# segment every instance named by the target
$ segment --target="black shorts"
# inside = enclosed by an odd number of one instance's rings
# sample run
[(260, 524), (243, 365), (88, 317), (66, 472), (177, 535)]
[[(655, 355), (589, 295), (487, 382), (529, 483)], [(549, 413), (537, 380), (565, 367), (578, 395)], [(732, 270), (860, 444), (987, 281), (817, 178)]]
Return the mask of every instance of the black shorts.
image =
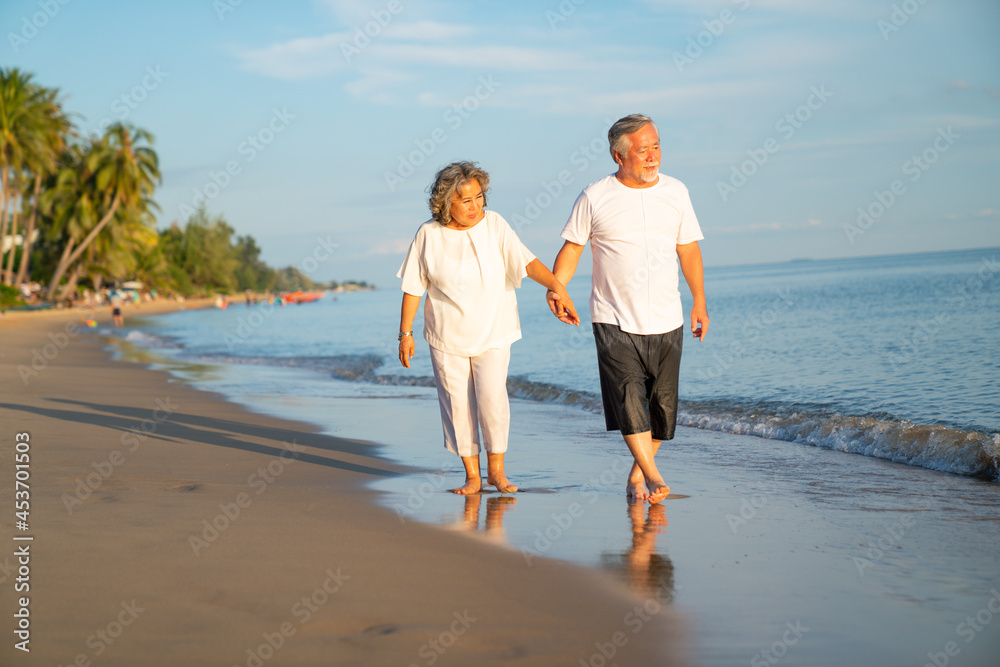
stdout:
[(607, 430), (620, 430), (623, 436), (650, 431), (653, 440), (669, 440), (674, 437), (678, 402), (678, 379), (683, 337), (682, 326), (665, 334), (641, 335), (624, 332), (616, 325), (593, 322), (604, 410)]

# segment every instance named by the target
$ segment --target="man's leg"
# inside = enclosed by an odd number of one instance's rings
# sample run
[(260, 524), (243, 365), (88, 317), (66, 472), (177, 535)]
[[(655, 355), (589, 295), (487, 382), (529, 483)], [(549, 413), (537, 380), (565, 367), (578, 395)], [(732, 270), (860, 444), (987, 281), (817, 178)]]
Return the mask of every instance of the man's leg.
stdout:
[(655, 457), (662, 440), (652, 438), (651, 433), (656, 432), (661, 438), (672, 439), (675, 431), (678, 400), (677, 391), (680, 359), (682, 347), (682, 326), (666, 334), (650, 336), (642, 341), (649, 344), (643, 348), (643, 362), (651, 377), (646, 383), (649, 414), (652, 428), (650, 433), (644, 435), (650, 438), (653, 468), (657, 475), (659, 484), (666, 489), (666, 493), (654, 493), (654, 487), (649, 486), (650, 478), (639, 466), (638, 461), (633, 465), (629, 479), (629, 488), (634, 489), (644, 481), (649, 492), (645, 499), (655, 503), (670, 493), (668, 488), (658, 474), (655, 464)]
[[(638, 468), (643, 478), (648, 494), (644, 499), (652, 503), (661, 502), (670, 493), (670, 489), (665, 483), (655, 464), (655, 455), (660, 443), (652, 440), (650, 431), (623, 436), (626, 444), (635, 460), (633, 468)], [(655, 448), (653, 442), (657, 443)]]
[[(634, 461), (628, 477), (626, 489), (627, 497), (639, 501), (645, 501), (649, 499), (649, 495), (646, 487), (644, 475), (636, 462)], [(653, 439), (651, 441), (654, 460), (662, 441)]]
[(653, 430), (660, 436), (662, 430), (651, 423), (649, 402), (651, 369), (650, 350), (657, 350), (660, 337), (628, 334), (615, 325), (593, 323), (606, 425), (608, 430), (618, 430), (631, 435), (623, 435), (625, 442), (633, 456), (634, 462), (628, 478), (626, 492), (631, 499), (659, 502), (670, 493), (656, 467), (654, 458), (662, 441), (651, 438)]

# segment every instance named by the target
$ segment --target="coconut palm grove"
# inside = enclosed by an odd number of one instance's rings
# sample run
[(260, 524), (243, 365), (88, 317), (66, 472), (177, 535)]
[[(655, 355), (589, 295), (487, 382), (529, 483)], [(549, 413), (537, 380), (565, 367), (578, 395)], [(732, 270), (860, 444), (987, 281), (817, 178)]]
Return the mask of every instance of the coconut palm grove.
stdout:
[(202, 206), (182, 222), (172, 220), (165, 229), (157, 231), (155, 190), (161, 179), (152, 133), (124, 123), (110, 124), (101, 135), (82, 136), (73, 122), (74, 114), (63, 106), (59, 90), (36, 84), (32, 75), (15, 68), (0, 69), (0, 307), (72, 303), (88, 290), (95, 292), (125, 284), (141, 284), (144, 289), (165, 295), (229, 294), (248, 290), (258, 292), (311, 289), (317, 286), (295, 267), (272, 269), (260, 259), (260, 249), (251, 235), (238, 236), (221, 214), (212, 215)]

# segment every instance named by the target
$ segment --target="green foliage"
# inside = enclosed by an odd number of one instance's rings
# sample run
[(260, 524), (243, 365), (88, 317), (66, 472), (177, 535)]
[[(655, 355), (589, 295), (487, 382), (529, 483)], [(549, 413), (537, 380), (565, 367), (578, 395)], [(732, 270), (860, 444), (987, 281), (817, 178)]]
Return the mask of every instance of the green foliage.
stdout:
[(306, 291), (311, 290), (315, 287), (315, 283), (296, 268), (290, 266), (275, 271), (275, 282), (274, 289), (277, 291)]
[(209, 216), (204, 207), (200, 207), (188, 220), (184, 230), (173, 228), (160, 236), (168, 262), (183, 271), (192, 283), (206, 290), (231, 293), (238, 288), (236, 274), (239, 264), (231, 238), (234, 230), (221, 215)]
[(189, 276), (179, 267), (173, 265), (169, 265), (167, 279), (162, 283), (156, 285), (159, 289), (177, 293), (186, 296), (191, 296), (201, 291), (192, 283)]
[(277, 276), (275, 271), (260, 259), (260, 250), (255, 241), (250, 235), (238, 237), (235, 247), (235, 251), (239, 266), (236, 276), (238, 289), (260, 292), (273, 289)]
[(292, 267), (278, 271), (270, 267), (260, 259), (260, 249), (254, 239), (248, 235), (233, 238), (234, 230), (221, 215), (210, 216), (201, 206), (188, 220), (182, 230), (177, 224), (160, 234), (160, 245), (170, 268), (170, 279), (173, 289), (186, 295), (197, 291), (232, 293), (247, 291), (293, 291), (312, 288), (313, 282)]
[(29, 281), (48, 283), (48, 298), (66, 298), (88, 281), (92, 286), (135, 279), (163, 293), (191, 294), (310, 290), (317, 286), (293, 266), (276, 271), (261, 260), (257, 242), (249, 235), (234, 237), (235, 229), (220, 215), (211, 215), (201, 206), (181, 227), (176, 223), (168, 230), (156, 232), (154, 190), (160, 179), (158, 156), (152, 148), (153, 136), (145, 130), (121, 123), (111, 124), (102, 135), (83, 136), (74, 126), (56, 90), (35, 84), (31, 75), (14, 68), (0, 68), (0, 203), (0, 238), (19, 235), (25, 241), (0, 257), (0, 282), (16, 285)]
[(5, 308), (24, 305), (24, 302), (21, 298), (20, 290), (11, 286), (4, 285), (0, 285), (0, 308)]

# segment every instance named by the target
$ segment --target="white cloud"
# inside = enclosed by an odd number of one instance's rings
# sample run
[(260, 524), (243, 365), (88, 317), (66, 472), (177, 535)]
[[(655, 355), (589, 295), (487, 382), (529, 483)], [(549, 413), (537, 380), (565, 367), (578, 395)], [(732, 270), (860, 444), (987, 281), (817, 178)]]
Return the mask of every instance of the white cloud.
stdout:
[(676, 9), (708, 16), (714, 16), (727, 9), (736, 14), (764, 11), (795, 16), (808, 15), (833, 18), (856, 19), (864, 17), (868, 20), (874, 20), (875, 10), (872, 5), (861, 0), (840, 0), (836, 3), (825, 0), (640, 0), (646, 5), (667, 10)]
[(392, 91), (413, 80), (413, 75), (398, 71), (386, 69), (364, 69), (360, 79), (345, 84), (344, 89), (352, 96), (383, 104), (396, 104), (403, 102)]
[(955, 221), (967, 221), (971, 219), (982, 218), (990, 219), (991, 218), (1000, 218), (1000, 210), (989, 208), (985, 208), (975, 212), (958, 214), (953, 212), (941, 215), (945, 219)]
[(957, 79), (949, 81), (945, 84), (949, 92), (953, 92), (964, 93), (964, 92), (975, 93), (982, 92), (994, 99), (1000, 99), (1000, 91), (995, 87), (987, 85), (981, 86), (972, 85), (961, 79)]
[[(654, 46), (631, 41), (627, 36), (611, 40), (579, 40), (522, 30), (519, 24), (496, 25), (487, 30), (470, 25), (412, 18), (401, 13), (377, 34), (358, 36), (357, 29), (371, 22), (372, 5), (359, 8), (345, 0), (314, 0), (335, 13), (346, 25), (340, 32), (292, 40), (241, 53), (244, 69), (279, 79), (338, 78), (349, 95), (379, 104), (410, 104), (446, 107), (462, 97), (466, 77), (495, 74), (505, 87), (490, 101), (491, 105), (559, 114), (617, 114), (623, 109), (669, 110), (673, 118), (704, 114), (706, 109), (732, 105), (753, 109), (772, 100), (789, 100), (788, 80), (801, 80), (803, 72), (815, 73), (813, 81), (824, 82), (824, 73), (858, 56), (850, 43), (833, 35), (805, 35), (782, 26), (760, 27), (760, 22), (770, 25), (768, 17), (754, 14), (757, 27), (747, 21), (753, 9), (820, 12), (823, 3), (805, 2), (806, 10), (790, 0), (753, 0), (740, 19), (689, 65), (679, 70), (673, 57), (684, 50), (688, 35), (668, 30)], [(701, 7), (700, 2), (646, 2), (660, 6)], [(726, 1), (713, 4), (738, 10), (740, 2)], [(805, 79), (801, 91), (803, 98), (810, 92)], [(592, 11), (587, 4), (580, 11)]]
[[(331, 33), (320, 37), (300, 38), (258, 49), (240, 52), (244, 68), (268, 76), (285, 79), (317, 77), (345, 71), (349, 66), (361, 63), (383, 67), (409, 67), (435, 65), (453, 69), (479, 69), (485, 71), (548, 71), (584, 68), (579, 56), (569, 52), (530, 47), (481, 45), (473, 48), (460, 44), (433, 44), (406, 42), (395, 35), (409, 33), (409, 28), (401, 26), (394, 34), (389, 32), (373, 38), (366, 46), (358, 47), (353, 33)], [(452, 41), (445, 36), (451, 31), (455, 36), (472, 34), (463, 27), (437, 25), (437, 34), (424, 32), (424, 38), (430, 41)]]
[(379, 241), (363, 254), (367, 256), (386, 255), (394, 255), (402, 257), (407, 251), (413, 238), (397, 238), (393, 239), (386, 239)]
[(315, 4), (329, 12), (345, 26), (351, 26), (360, 22), (362, 23), (373, 18), (371, 11), (386, 10), (385, 3), (378, 4), (373, 2), (365, 2), (357, 0), (314, 0)]
[(266, 76), (279, 79), (301, 79), (327, 75), (344, 70), (348, 64), (341, 51), (341, 44), (349, 42), (351, 35), (346, 33), (330, 33), (320, 37), (299, 38), (259, 49), (247, 50), (237, 54), (242, 61), (241, 68)]
[(476, 34), (479, 30), (472, 26), (448, 24), (431, 21), (423, 20), (410, 23), (398, 24), (391, 24), (385, 29), (384, 36), (393, 39), (435, 42), (455, 39)]
[(584, 69), (578, 54), (562, 51), (529, 47), (480, 45), (473, 47), (458, 44), (445, 46), (435, 45), (386, 43), (379, 50), (378, 59), (399, 64), (409, 64), (438, 65), (450, 68), (477, 69), (488, 71), (548, 71), (572, 69)]
[[(772, 86), (766, 82), (754, 79), (743, 79), (717, 82), (680, 85), (662, 85), (645, 89), (608, 90), (605, 94), (598, 95), (588, 94), (587, 101), (590, 111), (606, 113), (615, 113), (623, 108), (656, 110), (658, 108), (668, 108), (672, 117), (678, 117), (696, 113), (707, 108), (773, 92)], [(577, 99), (567, 100), (567, 106), (571, 108), (580, 103)]]
[(775, 221), (760, 223), (753, 223), (748, 225), (712, 228), (712, 233), (735, 234), (779, 232), (794, 230), (813, 229), (824, 226), (823, 220), (815, 218), (810, 218), (805, 221), (787, 222), (781, 222)]

